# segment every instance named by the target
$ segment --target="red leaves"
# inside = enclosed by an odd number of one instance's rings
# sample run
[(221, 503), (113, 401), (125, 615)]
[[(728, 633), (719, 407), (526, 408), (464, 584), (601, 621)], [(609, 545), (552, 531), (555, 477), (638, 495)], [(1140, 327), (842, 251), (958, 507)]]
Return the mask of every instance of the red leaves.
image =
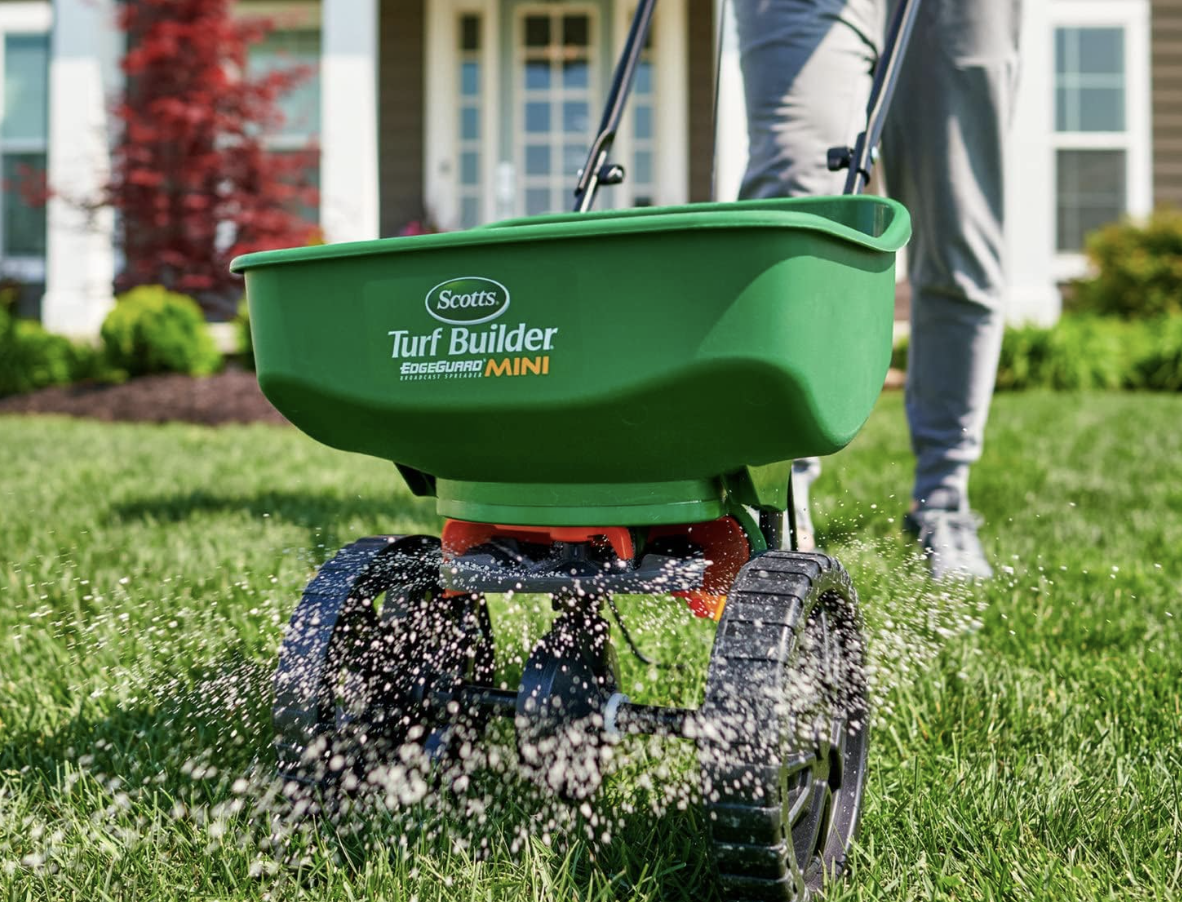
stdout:
[(127, 181), (129, 185), (134, 185), (148, 187), (160, 187), (164, 181), (164, 176), (162, 173), (142, 168), (132, 168), (127, 173)]
[(46, 205), (53, 194), (48, 184), (46, 170), (41, 167), (22, 163), (15, 166), (14, 179), (5, 181), (1, 186), (5, 191), (15, 190), (21, 198), (24, 203), (32, 207), (40, 207)]
[(267, 35), (269, 22), (234, 20), (229, 0), (139, 0), (120, 6), (119, 23), (128, 36), (128, 50), (120, 65), (127, 76), (125, 92), (113, 113), (121, 123), (106, 200), (121, 213), (125, 267), (118, 280), (120, 289), (151, 282), (200, 295), (209, 305), (219, 298), (236, 300), (242, 287), (227, 269), (230, 258), (241, 252), (304, 244), (316, 230), (298, 214), (299, 207), (316, 206), (319, 197), (308, 176), (319, 160), (316, 148), (272, 154), (265, 149), (265, 136), (283, 124), (277, 101), (310, 74), (306, 68), (274, 72), (255, 79), (246, 75), (247, 48)]

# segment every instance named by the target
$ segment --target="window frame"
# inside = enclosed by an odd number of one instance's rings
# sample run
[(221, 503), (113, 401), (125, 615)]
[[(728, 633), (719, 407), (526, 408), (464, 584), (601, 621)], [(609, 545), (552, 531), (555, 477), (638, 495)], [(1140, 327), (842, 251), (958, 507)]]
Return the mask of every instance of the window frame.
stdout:
[[(1049, 43), (1048, 57), (1050, 70), (1046, 88), (1050, 93), (1050, 134), (1051, 174), (1049, 188), (1055, 213), (1052, 217), (1052, 274), (1056, 281), (1066, 281), (1086, 275), (1088, 264), (1085, 252), (1058, 251), (1058, 151), (1063, 150), (1119, 150), (1125, 153), (1125, 216), (1146, 217), (1152, 210), (1152, 150), (1150, 66), (1149, 0), (1123, 0), (1119, 3), (1101, 3), (1094, 0), (1055, 0), (1051, 8), (1045, 40)], [(1058, 29), (1115, 28), (1123, 30), (1124, 42), (1125, 127), (1123, 131), (1060, 132), (1056, 130), (1057, 112), (1055, 92), (1057, 79), (1055, 44)]]
[[(318, 46), (315, 64), (295, 63), (291, 68), (297, 68), (306, 65), (316, 70), (314, 75), (317, 85), (316, 129), (310, 129), (302, 125), (299, 132), (283, 132), (266, 135), (266, 146), (268, 150), (289, 151), (307, 150), (311, 143), (318, 142), (323, 130), (320, 113), (320, 105), (322, 101), (322, 90), (320, 64), (324, 54), (322, 29), (318, 25), (314, 27), (304, 23), (294, 23), (286, 22), (277, 17), (274, 22), (274, 26), (267, 37), (289, 34), (308, 35), (316, 35)], [(293, 124), (301, 125), (285, 121), (284, 129)], [(248, 50), (248, 57), (254, 46)]]
[[(323, 63), (325, 55), (321, 0), (241, 0), (233, 6), (233, 15), (243, 20), (268, 19), (271, 24), (270, 34), (287, 33), (315, 33), (320, 38), (315, 77), (318, 83), (317, 131), (305, 130), (298, 134), (267, 134), (263, 146), (268, 153), (312, 152), (317, 156), (313, 168), (319, 191), (321, 181), (322, 151), (320, 145), (324, 129), (323, 112), (324, 93), (323, 82)], [(320, 228), (324, 227), (322, 203), (313, 211), (315, 215), (310, 224)], [(248, 66), (250, 51), (248, 47)]]
[[(53, 63), (53, 41), (52, 36), (53, 14), (51, 3), (39, 2), (0, 3), (0, 85), (3, 81), (7, 39), (11, 35), (26, 35), (47, 36), (49, 43), (46, 74), (46, 100), (47, 104), (46, 131), (43, 139), (5, 139), (0, 134), (0, 160), (5, 154), (36, 153), (45, 154), (47, 170), (49, 161), (49, 137), (50, 131), (49, 112), (51, 84), (50, 73)], [(46, 255), (7, 255), (3, 254), (4, 240), (3, 192), (0, 192), (0, 272), (25, 282), (42, 283), (46, 280)], [(46, 245), (48, 254), (49, 226), (47, 215), (46, 230)], [(3, 92), (0, 90), (0, 113), (3, 105)]]

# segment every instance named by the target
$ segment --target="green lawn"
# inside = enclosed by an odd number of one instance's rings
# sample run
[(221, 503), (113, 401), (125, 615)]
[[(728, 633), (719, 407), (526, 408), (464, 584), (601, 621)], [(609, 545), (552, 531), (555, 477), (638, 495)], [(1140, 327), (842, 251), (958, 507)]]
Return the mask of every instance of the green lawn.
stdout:
[[(581, 813), (537, 799), (504, 772), (492, 773), (465, 800), (357, 815), (333, 830), (287, 810), (270, 779), (269, 683), (281, 630), (311, 572), (338, 546), (364, 534), (438, 530), (431, 505), (409, 498), (389, 464), (330, 451), (288, 428), (165, 428), (0, 416), (0, 899), (419, 899), (711, 899), (702, 819), (694, 803), (694, 755), (676, 742), (628, 742), (602, 796)], [(974, 473), (973, 500), (988, 521), (983, 534), (1003, 572), (986, 589), (934, 590), (897, 532), (909, 487), (910, 459), (899, 396), (887, 395), (854, 446), (831, 460), (815, 491), (822, 539), (852, 573), (866, 612), (878, 702), (866, 815), (850, 878), (831, 889), (829, 899), (1177, 899), (1182, 887), (1182, 396), (1028, 394), (997, 397), (985, 459)], [(622, 605), (646, 651), (692, 663), (690, 672), (648, 670), (621, 653), (634, 698), (682, 703), (695, 700), (713, 629), (672, 604), (626, 598)], [(495, 603), (499, 664), (508, 679), (545, 619), (535, 598)], [(505, 729), (493, 729), (489, 743), (509, 755)]]

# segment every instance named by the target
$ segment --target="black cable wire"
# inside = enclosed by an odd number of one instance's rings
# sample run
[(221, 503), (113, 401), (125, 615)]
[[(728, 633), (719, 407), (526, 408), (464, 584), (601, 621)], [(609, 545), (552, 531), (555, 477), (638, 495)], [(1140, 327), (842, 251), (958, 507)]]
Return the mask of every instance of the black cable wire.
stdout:
[(658, 662), (650, 658), (642, 652), (634, 641), (630, 633), (624, 623), (613, 596), (609, 594), (607, 600), (622, 636), (630, 650), (639, 661), (647, 666), (653, 666), (664, 669), (682, 670), (687, 668), (686, 663), (666, 663)]

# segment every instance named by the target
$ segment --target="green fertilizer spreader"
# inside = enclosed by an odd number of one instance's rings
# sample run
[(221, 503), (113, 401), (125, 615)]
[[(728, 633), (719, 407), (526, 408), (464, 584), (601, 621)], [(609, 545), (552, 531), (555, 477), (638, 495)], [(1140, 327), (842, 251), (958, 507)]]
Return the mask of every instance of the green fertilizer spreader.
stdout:
[(246, 276), (259, 384), (278, 409), (299, 428), (328, 445), (395, 461), (415, 493), (435, 496), (444, 517), (511, 524), (637, 526), (711, 520), (728, 514), (735, 503), (783, 508), (791, 458), (835, 452), (849, 442), (869, 415), (888, 367), (893, 317), (894, 252), (909, 235), (907, 214), (891, 200), (855, 196), (573, 214), (513, 221), (470, 231), (252, 254), (234, 262)]
[[(254, 253), (233, 261), (245, 278), (259, 382), (268, 399), (295, 425), (326, 445), (391, 460), (415, 495), (436, 497), (443, 536), (372, 536), (343, 548), (310, 582), (285, 635), (275, 682), (274, 720), (280, 771), (323, 797), (362, 791), (376, 769), (418, 767), (435, 784), (464, 785), (473, 744), (492, 715), (514, 719), (522, 772), (548, 791), (573, 800), (596, 792), (610, 745), (635, 732), (680, 736), (696, 743), (711, 846), (726, 899), (803, 899), (841, 868), (859, 819), (866, 764), (868, 707), (855, 591), (833, 557), (797, 550), (790, 477), (793, 458), (837, 452), (857, 434), (880, 392), (890, 356), (896, 253), (910, 235), (908, 212), (890, 200), (860, 195), (893, 80), (890, 64), (879, 74), (868, 127), (855, 148), (829, 157), (851, 169), (848, 195), (586, 213), (597, 186), (622, 177), (606, 157), (654, 4), (642, 0), (602, 125), (576, 189), (576, 213), (506, 221), (463, 232)], [(605, 605), (615, 612), (619, 634), (639, 655), (611, 598), (619, 592), (674, 596), (718, 625), (701, 708), (690, 710), (631, 703), (621, 685)], [(487, 593), (548, 593), (557, 616), (531, 653), (516, 689), (497, 688)], [(913, 5), (902, 3), (890, 44), (904, 43)]]

